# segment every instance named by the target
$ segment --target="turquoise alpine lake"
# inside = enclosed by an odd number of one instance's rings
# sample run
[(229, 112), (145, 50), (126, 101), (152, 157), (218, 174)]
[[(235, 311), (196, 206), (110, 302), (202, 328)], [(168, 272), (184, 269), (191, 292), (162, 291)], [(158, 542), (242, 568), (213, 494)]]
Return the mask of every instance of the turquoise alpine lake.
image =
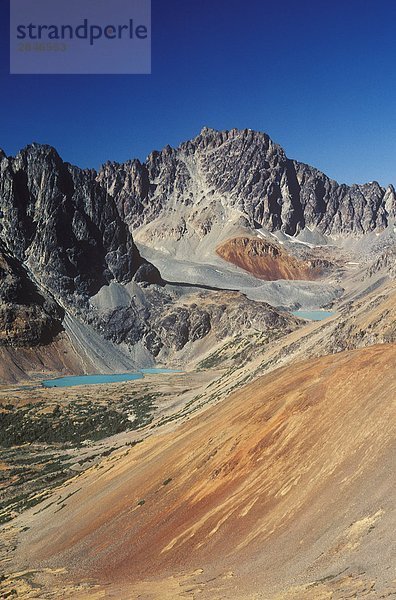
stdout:
[(117, 374), (103, 374), (74, 376), (69, 376), (43, 381), (42, 384), (45, 387), (67, 387), (83, 385), (89, 385), (115, 383), (135, 380), (143, 378), (145, 374), (177, 373), (182, 372), (176, 370), (160, 368), (148, 368), (146, 369), (142, 369), (138, 372)]
[(306, 320), (315, 321), (319, 321), (327, 318), (334, 315), (336, 313), (332, 312), (323, 310), (312, 310), (310, 311), (298, 310), (296, 311), (292, 311), (292, 314), (298, 317)]

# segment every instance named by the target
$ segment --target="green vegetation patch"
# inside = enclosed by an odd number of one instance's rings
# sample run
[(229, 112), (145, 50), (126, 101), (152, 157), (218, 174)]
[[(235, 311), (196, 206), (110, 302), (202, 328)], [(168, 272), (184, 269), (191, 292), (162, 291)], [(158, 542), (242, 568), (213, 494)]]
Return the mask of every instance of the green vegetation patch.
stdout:
[[(149, 424), (153, 420), (154, 400), (159, 394), (147, 394), (142, 397), (123, 397), (116, 403), (109, 404), (97, 403), (83, 399), (71, 402), (64, 406), (56, 405), (51, 412), (42, 412), (46, 408), (43, 402), (28, 404), (20, 408), (9, 405), (3, 406), (0, 415), (0, 446), (5, 447), (19, 446), (28, 443), (69, 443), (76, 447), (86, 440), (97, 441), (124, 431), (134, 430)], [(133, 421), (129, 418), (132, 412), (134, 416)]]

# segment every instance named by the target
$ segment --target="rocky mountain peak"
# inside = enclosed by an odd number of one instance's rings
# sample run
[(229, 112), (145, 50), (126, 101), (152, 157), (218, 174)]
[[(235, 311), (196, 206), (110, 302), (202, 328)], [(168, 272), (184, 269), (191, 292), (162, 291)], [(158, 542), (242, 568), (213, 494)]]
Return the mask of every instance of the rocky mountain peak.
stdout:
[(249, 129), (240, 129), (234, 128), (230, 130), (218, 130), (207, 127), (203, 127), (199, 135), (191, 140), (184, 142), (179, 146), (178, 150), (185, 151), (200, 149), (211, 149), (218, 148), (225, 144), (229, 146), (225, 148), (226, 152), (234, 146), (236, 151), (240, 150), (240, 144), (247, 146), (271, 149), (272, 152), (284, 153), (282, 148), (273, 142), (267, 134)]
[(210, 224), (216, 221), (223, 212), (227, 220), (236, 210), (254, 227), (264, 227), (272, 231), (280, 230), (293, 236), (305, 227), (316, 228), (321, 234), (337, 236), (360, 235), (385, 228), (394, 209), (394, 190), (381, 187), (377, 182), (351, 186), (340, 184), (313, 167), (288, 158), (282, 148), (265, 133), (246, 129), (217, 130), (204, 126), (199, 135), (175, 148), (167, 146), (162, 150), (151, 153), (145, 163), (128, 162), (114, 167), (111, 172), (102, 169), (97, 180), (106, 183), (106, 188), (111, 190), (121, 216), (133, 227), (138, 227), (172, 213), (179, 229), (188, 231), (188, 222), (195, 221), (191, 225), (197, 233), (210, 231)]
[[(131, 230), (146, 250), (178, 253), (183, 261), (193, 263), (201, 249), (208, 254), (233, 234), (255, 240), (225, 246), (225, 259), (263, 278), (311, 278), (317, 275), (316, 266), (289, 260), (278, 249), (257, 241), (254, 230), (281, 231), (292, 236), (308, 226), (320, 233), (337, 236), (359, 235), (386, 227), (395, 212), (395, 191), (392, 185), (385, 190), (377, 182), (350, 186), (339, 184), (316, 169), (288, 158), (283, 149), (266, 134), (248, 129), (223, 131), (204, 128), (199, 135), (175, 148), (168, 145), (163, 150), (152, 152), (144, 163), (134, 158), (123, 163), (106, 162), (99, 171), (84, 170), (63, 161), (53, 146), (32, 143), (13, 157), (0, 156), (0, 250), (3, 254), (0, 278), (0, 299), (6, 307), (2, 318), (9, 334), (4, 343), (21, 338), (24, 343), (36, 343), (53, 338), (62, 327), (63, 312), (113, 343), (140, 347), (142, 352), (165, 357), (172, 343), (171, 338), (176, 329), (175, 351), (209, 334), (221, 317), (213, 301), (213, 314), (203, 312), (198, 304), (182, 300), (184, 287), (172, 292), (163, 283), (159, 271), (141, 256), (133, 240)], [(19, 328), (20, 319), (35, 319), (41, 332), (37, 337)], [(32, 302), (26, 305), (18, 291), (32, 290)], [(235, 315), (243, 301), (237, 295)], [(256, 314), (256, 308), (249, 304), (249, 314)]]
[(95, 171), (83, 170), (63, 162), (56, 150), (50, 146), (33, 143), (26, 147), (14, 158), (6, 159), (0, 182), (0, 208), (4, 217), (1, 222), (0, 239), (13, 255), (25, 264), (45, 286), (57, 295), (89, 296), (97, 292), (100, 287), (114, 279), (119, 282), (131, 281), (136, 272), (145, 262), (139, 255), (126, 224), (121, 219), (113, 198), (96, 179)]

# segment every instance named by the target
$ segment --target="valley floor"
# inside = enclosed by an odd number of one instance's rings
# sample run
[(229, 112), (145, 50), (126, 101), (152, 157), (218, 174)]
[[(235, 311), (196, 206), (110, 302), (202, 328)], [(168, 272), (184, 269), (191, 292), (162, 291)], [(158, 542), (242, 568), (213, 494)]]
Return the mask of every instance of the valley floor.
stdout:
[(23, 598), (142, 598), (149, 599), (186, 598), (297, 599), (392, 598), (396, 593), (395, 555), (396, 501), (395, 494), (396, 344), (384, 344), (303, 361), (276, 369), (231, 394), (227, 400), (184, 417), (182, 425), (169, 423), (137, 445), (115, 449), (77, 476), (53, 490), (41, 504), (27, 510), (4, 529), (8, 577), (2, 581), (4, 598), (14, 590)]
[(347, 598), (391, 598), (396, 596), (395, 546), (396, 510), (395, 483), (396, 393), (396, 284), (390, 281), (349, 300), (347, 293), (328, 320), (306, 323), (282, 338), (257, 332), (248, 338), (236, 335), (221, 341), (200, 358), (193, 371), (150, 376), (145, 379), (103, 386), (44, 389), (35, 381), (1, 387), (0, 398), (7, 427), (3, 432), (1, 459), (2, 538), (1, 555), (3, 577), (0, 586), (3, 598), (101, 598), (157, 600), (183, 598), (266, 600), (343, 600)]

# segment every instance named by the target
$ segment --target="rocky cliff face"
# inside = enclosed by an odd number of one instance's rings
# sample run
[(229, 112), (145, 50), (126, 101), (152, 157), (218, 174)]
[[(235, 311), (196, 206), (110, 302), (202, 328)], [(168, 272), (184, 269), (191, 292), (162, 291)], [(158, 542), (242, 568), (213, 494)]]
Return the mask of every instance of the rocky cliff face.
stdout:
[[(0, 224), (0, 238), (13, 256), (24, 262), (36, 278), (53, 293), (61, 297), (66, 296), (76, 302), (97, 292), (100, 287), (113, 279), (120, 282), (130, 282), (141, 267), (150, 270), (146, 262), (140, 256), (133, 242), (132, 237), (118, 213), (114, 201), (96, 181), (94, 171), (82, 170), (64, 163), (52, 147), (33, 144), (23, 150), (14, 158), (1, 157), (0, 198), (1, 219)], [(155, 279), (160, 279), (158, 272)], [(151, 277), (155, 278), (152, 270)]]
[(168, 234), (183, 236), (189, 227), (202, 236), (209, 233), (217, 218), (236, 210), (253, 227), (266, 227), (271, 231), (280, 230), (293, 236), (305, 227), (315, 228), (327, 235), (357, 235), (384, 228), (396, 215), (396, 197), (394, 187), (383, 188), (377, 182), (350, 186), (339, 184), (316, 169), (288, 158), (282, 148), (273, 142), (266, 134), (248, 130), (216, 131), (205, 127), (199, 136), (175, 149), (167, 146), (160, 152), (153, 152), (144, 164), (134, 160), (124, 164), (106, 163), (96, 179), (115, 200), (120, 214), (134, 227), (138, 227), (168, 213), (173, 214), (174, 230)]
[(366, 277), (370, 277), (379, 273), (386, 274), (390, 276), (391, 278), (396, 279), (396, 246), (392, 246), (394, 247), (387, 248), (378, 256), (368, 268), (366, 273)]
[(42, 294), (28, 277), (26, 272), (22, 265), (5, 251), (3, 246), (0, 242), (0, 346), (11, 346), (15, 347), (28, 346), (34, 346), (49, 343), (62, 331), (62, 320), (65, 312), (49, 297)]
[(119, 215), (114, 201), (96, 181), (96, 173), (65, 164), (52, 147), (33, 144), (24, 149), (14, 158), (0, 154), (0, 320), (1, 344), (11, 346), (47, 344), (63, 329), (61, 323), (66, 310), (78, 314), (80, 319), (87, 320), (89, 313), (89, 298), (110, 281), (125, 283), (134, 280), (142, 283), (162, 281), (158, 270), (140, 256), (128, 228)]

